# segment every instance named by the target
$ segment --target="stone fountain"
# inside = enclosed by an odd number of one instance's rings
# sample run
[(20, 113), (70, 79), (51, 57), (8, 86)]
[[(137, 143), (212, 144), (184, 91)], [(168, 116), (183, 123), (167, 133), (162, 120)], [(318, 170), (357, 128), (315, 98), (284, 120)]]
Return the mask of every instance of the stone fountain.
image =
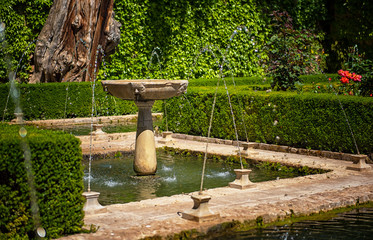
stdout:
[(125, 100), (130, 100), (134, 101), (138, 108), (138, 114), (136, 138), (135, 151), (135, 157), (133, 167), (138, 176), (156, 174), (157, 166), (155, 143), (151, 110), (155, 100), (163, 100), (180, 95), (186, 92), (188, 84), (188, 80), (171, 80), (149, 79), (144, 80), (106, 80), (101, 82), (105, 91), (116, 97)]

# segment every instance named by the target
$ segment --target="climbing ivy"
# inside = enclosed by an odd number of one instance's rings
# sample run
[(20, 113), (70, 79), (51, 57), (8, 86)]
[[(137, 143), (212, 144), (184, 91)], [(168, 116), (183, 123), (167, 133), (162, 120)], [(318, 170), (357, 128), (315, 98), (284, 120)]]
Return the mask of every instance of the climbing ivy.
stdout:
[[(0, 22), (5, 23), (5, 37), (0, 44), (0, 82), (7, 82), (7, 74), (9, 66), (14, 72), (19, 64), (19, 72), (18, 77), (23, 81), (27, 80), (31, 68), (30, 63), (35, 46), (32, 42), (36, 39), (44, 24), (48, 15), (51, 6), (53, 2), (52, 0), (1, 0), (0, 7)], [(19, 62), (24, 52), (25, 54), (22, 61)]]
[[(146, 77), (155, 78), (184, 79), (190, 77), (217, 77), (219, 68), (216, 62), (220, 62), (222, 55), (229, 43), (231, 45), (227, 61), (236, 63), (230, 67), (236, 76), (245, 76), (255, 74), (261, 71), (257, 64), (258, 59), (251, 40), (254, 36), (257, 49), (266, 37), (264, 22), (253, 1), (193, 1), (187, 0), (175, 1), (163, 0), (155, 2), (149, 1), (125, 0), (127, 1), (116, 1), (114, 8), (116, 15), (116, 19), (122, 22), (121, 41), (108, 66), (107, 78), (113, 79), (120, 78), (141, 78)], [(211, 46), (217, 58), (212, 57), (211, 52), (201, 56), (193, 68), (193, 64), (197, 55), (205, 46)], [(241, 25), (247, 26), (249, 32), (241, 31), (231, 40), (231, 35)], [(161, 51), (156, 51), (157, 56), (151, 54), (153, 49), (158, 47)], [(162, 63), (162, 72), (160, 69), (157, 55)], [(150, 68), (148, 69), (150, 59), (153, 58)]]
[[(344, 0), (329, 1), (323, 0), (246, 0), (217, 1), (211, 0), (181, 0), (177, 1), (165, 0), (116, 0), (114, 4), (115, 18), (122, 24), (121, 33), (121, 41), (114, 54), (106, 59), (106, 68), (102, 68), (99, 74), (99, 79), (140, 78), (166, 78), (175, 79), (209, 77), (216, 77), (219, 73), (219, 67), (216, 62), (221, 59), (218, 48), (223, 52), (230, 45), (224, 74), (233, 74), (237, 76), (248, 76), (260, 74), (263, 68), (257, 64), (259, 59), (266, 56), (261, 51), (262, 47), (272, 35), (272, 31), (269, 26), (270, 14), (273, 10), (287, 11), (294, 20), (294, 29), (315, 29), (317, 34), (325, 32), (325, 37), (323, 45), (330, 61), (326, 60), (330, 70), (334, 71), (330, 66), (340, 66), (343, 61), (344, 51), (347, 47), (358, 44), (361, 53), (366, 52), (367, 59), (371, 59), (371, 11), (373, 5), (370, 1), (352, 0), (348, 1)], [(5, 40), (0, 35), (0, 82), (8, 82), (9, 65), (14, 71), (29, 43), (36, 39), (44, 24), (53, 0), (0, 0), (0, 22), (5, 23)], [(35, 45), (31, 43), (19, 67), (17, 78), (21, 81), (27, 81), (32, 69), (32, 58)], [(210, 46), (210, 50), (214, 49), (216, 59), (212, 56), (211, 51), (206, 51), (199, 58), (195, 66), (193, 66), (197, 55), (205, 46)], [(236, 30), (239, 25), (244, 25), (248, 27), (249, 33)], [(232, 41), (230, 39), (234, 30), (239, 32)], [(160, 48), (152, 58), (151, 53), (156, 47)], [(157, 58), (163, 63), (161, 67), (158, 63)]]

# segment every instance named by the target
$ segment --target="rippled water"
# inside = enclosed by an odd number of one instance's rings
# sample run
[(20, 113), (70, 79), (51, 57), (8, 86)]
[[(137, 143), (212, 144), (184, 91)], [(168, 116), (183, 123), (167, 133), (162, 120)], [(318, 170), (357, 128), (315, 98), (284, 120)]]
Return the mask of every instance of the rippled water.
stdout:
[[(123, 203), (165, 196), (169, 196), (177, 194), (194, 192), (199, 190), (200, 186), (202, 164), (203, 160), (196, 157), (175, 155), (168, 154), (163, 151), (157, 151), (158, 168), (157, 173), (154, 177), (136, 177), (132, 167), (134, 155), (107, 159), (94, 159), (92, 163), (91, 190), (100, 192), (99, 202), (104, 205), (118, 203)], [(211, 160), (207, 161), (204, 183), (204, 188), (213, 188), (226, 186), (235, 179), (234, 169), (239, 167), (239, 165), (229, 165)], [(295, 177), (295, 173), (288, 173), (252, 168), (252, 172), (250, 176), (251, 181), (256, 182), (272, 180), (279, 178)], [(87, 185), (88, 176), (85, 168), (85, 185)], [(87, 166), (87, 162), (82, 163)]]
[(340, 214), (335, 218), (325, 221), (305, 221), (278, 227), (275, 226), (261, 229), (256, 229), (244, 232), (234, 233), (229, 233), (223, 236), (209, 239), (221, 240), (225, 239), (236, 240), (270, 240), (274, 239), (291, 240), (301, 240), (299, 239), (312, 240), (334, 239), (343, 240), (369, 240), (373, 239), (373, 208), (363, 208)]

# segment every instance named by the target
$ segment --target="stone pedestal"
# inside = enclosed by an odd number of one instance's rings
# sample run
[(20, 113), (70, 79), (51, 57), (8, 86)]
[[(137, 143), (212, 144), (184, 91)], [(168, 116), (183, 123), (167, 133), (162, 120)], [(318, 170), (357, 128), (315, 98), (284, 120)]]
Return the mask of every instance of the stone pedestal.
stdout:
[(24, 114), (22, 113), (14, 113), (15, 117), (16, 117), (15, 122), (15, 124), (21, 124), (19, 125), (23, 124), (23, 118)]
[(151, 111), (151, 108), (155, 100), (163, 100), (178, 96), (186, 92), (188, 84), (188, 80), (178, 80), (150, 79), (135, 79), (131, 80), (107, 80), (101, 81), (105, 91), (116, 97), (126, 100), (134, 100), (139, 110), (138, 117), (138, 123), (137, 127), (135, 151), (134, 171), (139, 175), (150, 175), (155, 174), (157, 167), (155, 144)]
[(93, 124), (93, 128), (92, 135), (94, 137), (94, 141), (106, 141), (107, 139), (107, 133), (103, 131), (102, 130), (103, 124)]
[(148, 100), (150, 101), (135, 101), (136, 104), (139, 110), (138, 112), (137, 131), (136, 135), (135, 154), (135, 158), (133, 167), (137, 175), (151, 175), (156, 173), (157, 167), (156, 152), (152, 118), (151, 109), (155, 101)]
[(104, 124), (93, 124), (93, 130), (92, 134), (95, 135), (99, 135), (106, 134), (102, 129), (103, 125)]
[(252, 170), (248, 169), (235, 169), (236, 177), (235, 181), (229, 183), (229, 187), (234, 188), (241, 189), (245, 189), (250, 188), (255, 186), (256, 185), (249, 180), (249, 175)]
[(166, 132), (162, 132), (162, 140), (161, 138), (158, 142), (162, 144), (166, 144), (172, 142), (172, 136), (173, 132), (171, 131), (164, 131)]
[(182, 214), (182, 218), (193, 221), (200, 222), (204, 222), (217, 220), (220, 216), (219, 214), (215, 214), (210, 211), (208, 205), (208, 203), (211, 198), (210, 196), (206, 195), (193, 195), (190, 197), (194, 200), (194, 205), (192, 209), (188, 211), (180, 213)]
[(254, 150), (253, 151), (253, 146), (257, 145), (257, 143), (251, 143), (245, 142), (241, 144), (243, 148), (242, 152), (241, 150), (241, 155), (247, 157), (253, 156), (254, 155), (258, 155), (258, 152)]
[(357, 161), (357, 163), (353, 164), (352, 164), (346, 168), (349, 170), (360, 171), (371, 171), (373, 170), (371, 166), (366, 163), (366, 160), (367, 156), (365, 155), (356, 155)]
[(99, 192), (84, 192), (83, 194), (84, 198), (85, 196), (86, 202), (84, 205), (83, 209), (86, 215), (87, 214), (92, 214), (105, 213), (107, 212), (107, 208), (100, 205), (98, 201), (98, 198), (100, 194)]

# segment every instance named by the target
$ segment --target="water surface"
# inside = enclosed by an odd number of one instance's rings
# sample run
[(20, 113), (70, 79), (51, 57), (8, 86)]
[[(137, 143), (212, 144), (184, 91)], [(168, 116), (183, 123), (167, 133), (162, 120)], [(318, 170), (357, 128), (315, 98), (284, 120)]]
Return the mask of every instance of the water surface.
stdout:
[(228, 233), (223, 236), (210, 238), (208, 239), (221, 240), (229, 239), (232, 240), (273, 240), (271, 239), (294, 240), (302, 239), (307, 240), (327, 240), (331, 239), (346, 240), (368, 240), (373, 239), (373, 208), (363, 208), (339, 214), (338, 216), (329, 220), (321, 221), (304, 221), (278, 227), (276, 226), (260, 229), (256, 229), (248, 231), (235, 233)]
[[(191, 156), (172, 155), (163, 151), (157, 151), (158, 170), (156, 176), (146, 177), (136, 177), (133, 168), (133, 162), (134, 156), (130, 155), (105, 159), (94, 159), (92, 163), (91, 190), (101, 193), (99, 200), (101, 204), (105, 205), (117, 203), (124, 203), (184, 193), (188, 193), (200, 190), (200, 185), (203, 159)], [(231, 165), (211, 160), (207, 160), (204, 183), (204, 188), (208, 189), (226, 186), (235, 179), (234, 169), (241, 167), (238, 165)], [(298, 176), (296, 174), (255, 168), (255, 166), (251, 166), (252, 172), (249, 179), (253, 182), (258, 182), (272, 180), (279, 178), (286, 178)], [(85, 166), (85, 188), (87, 188), (88, 174), (88, 162), (86, 159), (83, 163)]]

